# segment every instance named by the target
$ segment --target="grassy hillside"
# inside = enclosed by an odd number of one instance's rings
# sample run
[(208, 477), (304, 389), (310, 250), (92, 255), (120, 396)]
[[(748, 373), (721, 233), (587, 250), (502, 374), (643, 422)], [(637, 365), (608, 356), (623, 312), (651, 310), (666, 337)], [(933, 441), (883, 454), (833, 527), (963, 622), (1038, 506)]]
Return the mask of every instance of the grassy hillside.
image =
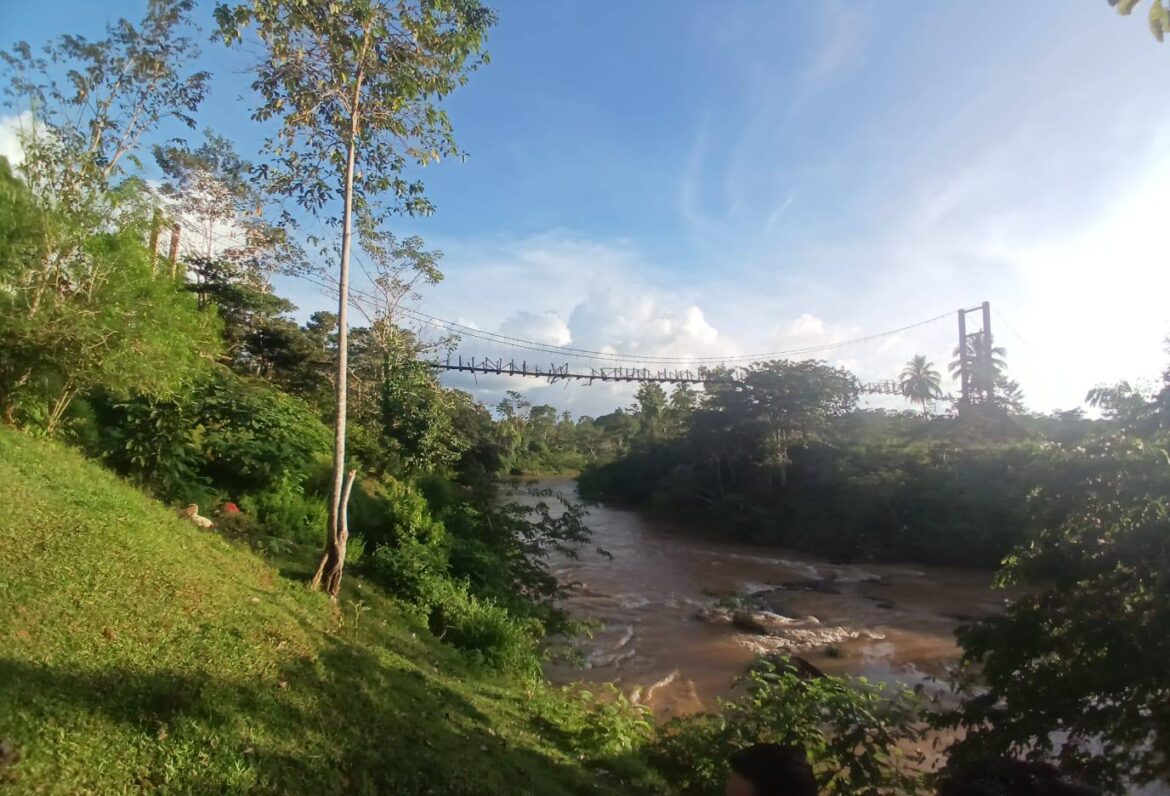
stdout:
[(0, 792), (49, 793), (199, 792), (204, 793), (572, 794), (637, 791), (616, 783), (617, 774), (584, 767), (573, 741), (583, 717), (543, 687), (493, 679), (432, 638), (394, 603), (355, 577), (338, 607), (303, 589), (303, 572), (283, 572), (241, 546), (176, 519), (172, 512), (63, 446), (0, 430), (0, 741), (21, 759), (0, 752)]

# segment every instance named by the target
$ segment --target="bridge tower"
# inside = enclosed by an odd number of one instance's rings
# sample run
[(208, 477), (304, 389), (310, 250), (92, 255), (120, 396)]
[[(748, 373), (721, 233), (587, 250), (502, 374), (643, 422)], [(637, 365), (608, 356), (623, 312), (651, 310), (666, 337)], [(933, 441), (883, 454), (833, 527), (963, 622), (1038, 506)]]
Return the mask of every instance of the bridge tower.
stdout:
[[(959, 341), (958, 349), (961, 390), (961, 406), (970, 406), (974, 396), (978, 395), (985, 398), (989, 404), (994, 398), (994, 377), (988, 375), (994, 372), (990, 366), (981, 368), (975, 366), (982, 362), (989, 362), (992, 356), (992, 343), (990, 303), (985, 300), (979, 307), (957, 310)], [(973, 332), (967, 332), (967, 315), (972, 313), (981, 313), (981, 328)]]

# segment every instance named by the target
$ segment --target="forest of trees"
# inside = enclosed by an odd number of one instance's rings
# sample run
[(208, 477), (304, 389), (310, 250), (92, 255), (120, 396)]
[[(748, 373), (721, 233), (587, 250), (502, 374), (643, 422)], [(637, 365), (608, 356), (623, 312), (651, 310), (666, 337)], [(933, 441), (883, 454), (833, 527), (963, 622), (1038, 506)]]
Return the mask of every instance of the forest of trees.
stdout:
[[(860, 408), (858, 380), (850, 373), (818, 362), (775, 361), (756, 364), (734, 381), (710, 384), (698, 394), (682, 385), (669, 396), (656, 384), (642, 385), (621, 426), (608, 416), (578, 424), (590, 430), (599, 425), (611, 430), (604, 458), (596, 458), (580, 479), (583, 494), (671, 512), (736, 538), (803, 549), (843, 559), (920, 561), (992, 567), (1026, 535), (1024, 508), (1028, 494), (1045, 479), (1059, 457), (1054, 441), (1072, 452), (1098, 425), (1078, 411), (1038, 417), (1024, 412), (1019, 385), (1006, 377), (1001, 348), (996, 350), (985, 380), (999, 386), (984, 397), (979, 389), (965, 405), (960, 399), (934, 415), (929, 407), (943, 404), (939, 372), (922, 356), (909, 361), (902, 377), (904, 399), (922, 408), (922, 412)], [(971, 367), (982, 368), (978, 356)]]
[[(1163, 669), (1170, 633), (1170, 384), (1147, 394), (1124, 383), (1087, 396), (1096, 413), (1031, 414), (990, 338), (970, 351), (978, 389), (965, 403), (932, 412), (944, 389), (937, 365), (917, 356), (901, 375), (908, 411), (862, 409), (855, 376), (823, 362), (764, 361), (701, 390), (641, 385), (630, 408), (576, 419), (511, 392), (490, 410), (465, 392), (444, 387), (419, 357), (428, 347), (399, 325), (400, 304), (441, 279), (441, 253), (389, 231), (393, 216), (432, 211), (414, 167), (459, 152), (439, 99), (462, 86), (482, 63), (493, 12), (473, 0), (415, 5), (343, 0), (328, 5), (263, 0), (215, 10), (220, 40), (255, 49), (256, 119), (271, 135), (253, 162), (198, 120), (211, 78), (199, 69), (192, 0), (151, 0), (141, 22), (114, 24), (100, 42), (66, 35), (39, 50), (21, 43), (2, 53), (8, 104), (25, 112), (20, 163), (0, 162), (0, 418), (25, 434), (60, 439), (170, 506), (198, 505), (224, 535), (272, 555), (311, 559), (314, 586), (337, 598), (347, 563), (422, 618), (435, 635), (497, 672), (538, 680), (546, 636), (574, 629), (545, 559), (588, 536), (580, 506), (526, 508), (502, 500), (498, 482), (510, 475), (581, 470), (581, 493), (687, 517), (711, 532), (853, 560), (921, 561), (1002, 568), (1000, 578), (1026, 587), (1007, 613), (962, 630), (964, 702), (945, 713), (932, 713), (908, 692), (886, 693), (830, 678), (810, 685), (789, 670), (756, 671), (724, 716), (679, 721), (657, 734), (622, 700), (599, 707), (595, 748), (646, 751), (680, 793), (713, 793), (726, 751), (754, 740), (801, 741), (835, 792), (919, 792), (928, 785), (897, 762), (897, 752), (929, 723), (966, 730), (950, 752), (955, 764), (992, 755), (1049, 759), (1113, 791), (1161, 777), (1170, 747), (1170, 695)], [(338, 311), (296, 320), (295, 307), (272, 288), (278, 273), (327, 277), (338, 293)], [(364, 252), (375, 298), (347, 293), (349, 259), (357, 248)]]

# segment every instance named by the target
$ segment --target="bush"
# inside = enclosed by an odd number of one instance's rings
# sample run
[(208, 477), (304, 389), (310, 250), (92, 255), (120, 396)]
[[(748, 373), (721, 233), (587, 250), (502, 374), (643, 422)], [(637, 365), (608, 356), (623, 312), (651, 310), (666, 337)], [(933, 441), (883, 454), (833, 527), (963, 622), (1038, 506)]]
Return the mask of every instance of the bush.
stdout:
[(1000, 585), (1013, 585), (1021, 592), (1004, 611), (960, 628), (957, 635), (964, 652), (957, 682), (965, 697), (962, 705), (943, 714), (938, 723), (946, 730), (960, 730), (948, 751), (950, 767), (990, 758), (1020, 757), (1033, 762), (1052, 762), (1110, 793), (1133, 793), (1138, 786), (1165, 780), (1170, 743), (1170, 704), (1167, 700), (1166, 660), (1170, 657), (1170, 516), (1165, 503), (1170, 490), (1170, 440), (1161, 435), (1140, 439), (1116, 433), (1085, 446), (1076, 465), (1083, 474), (1037, 490), (1031, 508), (1042, 528), (1031, 544), (1010, 555), (1000, 575)]
[(378, 479), (368, 479), (355, 486), (349, 506), (349, 526), (351, 534), (360, 535), (374, 552), (365, 556), (364, 572), (397, 597), (424, 610), (430, 607), (448, 574), (448, 542), (444, 526), (432, 516), (426, 500), (410, 486), (389, 476)]
[(608, 783), (614, 792), (635, 792), (621, 787), (632, 781), (653, 783), (652, 793), (666, 793), (659, 774), (652, 768), (644, 752), (655, 736), (655, 727), (648, 707), (632, 703), (621, 690), (611, 683), (606, 683), (595, 692), (576, 686), (539, 690), (531, 705), (540, 717), (541, 734), (561, 737), (568, 752), (584, 761), (600, 775), (608, 778)]
[(721, 794), (729, 757), (735, 750), (757, 743), (799, 744), (807, 750), (823, 794), (917, 794), (926, 792), (917, 768), (921, 756), (907, 754), (904, 749), (920, 737), (921, 698), (907, 689), (892, 690), (864, 679), (804, 675), (790, 659), (759, 663), (739, 683), (747, 692), (734, 702), (722, 703), (722, 716), (700, 715), (678, 718), (667, 724), (653, 750), (653, 757), (677, 793), (693, 796), (715, 796)]
[(195, 496), (220, 492), (235, 496), (245, 493), (256, 495), (288, 488), (288, 483), (300, 483), (321, 466), (328, 449), (328, 431), (305, 403), (259, 381), (240, 377), (221, 368), (182, 393), (164, 399), (142, 394), (125, 397), (106, 390), (93, 391), (88, 398), (88, 408), (98, 432), (85, 435), (87, 453), (102, 459), (120, 473), (145, 486), (162, 499), (177, 502), (201, 502)]
[(587, 690), (567, 686), (561, 691), (567, 696), (572, 696), (580, 710), (583, 720), (573, 728), (572, 743), (575, 750), (589, 757), (603, 757), (612, 758), (638, 752), (654, 737), (655, 727), (648, 707), (632, 703), (622, 691), (611, 683), (605, 683), (597, 694)]
[(540, 676), (541, 662), (536, 643), (542, 634), (542, 625), (535, 619), (520, 619), (509, 614), (506, 608), (491, 601), (480, 599), (469, 593), (467, 585), (445, 582), (430, 612), (429, 623), (432, 632), (447, 643), (470, 654), (472, 658), (496, 670), (534, 679)]
[(360, 564), (365, 554), (366, 544), (362, 536), (350, 536), (347, 542), (345, 561), (347, 566), (356, 566)]
[(203, 473), (214, 483), (242, 492), (256, 492), (279, 488), (288, 478), (300, 482), (319, 468), (329, 449), (329, 433), (308, 404), (259, 381), (240, 377), (222, 369), (215, 377), (204, 384), (194, 398), (198, 403), (196, 420), (202, 427)]
[(393, 595), (425, 613), (438, 599), (446, 577), (446, 558), (441, 549), (411, 539), (397, 546), (383, 545), (376, 547), (372, 554), (363, 555), (362, 573)]
[(445, 512), (454, 507), (459, 505), (460, 501), (457, 485), (450, 479), (438, 473), (429, 473), (416, 478), (417, 488), (425, 498), (432, 512), (438, 516), (443, 516)]
[(254, 495), (246, 495), (240, 499), (241, 508), (252, 515), (259, 524), (267, 533), (286, 540), (304, 544), (313, 544), (322, 540), (328, 520), (328, 507), (325, 499), (305, 494), (303, 487), (291, 475), (287, 475), (272, 488)]
[(121, 400), (106, 391), (97, 391), (74, 408), (91, 416), (83, 427), (92, 429), (92, 433), (82, 433), (79, 440), (88, 454), (102, 460), (113, 469), (166, 502), (207, 504), (207, 497), (213, 492), (210, 481), (201, 471), (202, 459), (192, 401), (175, 398), (165, 400), (143, 395)]
[(156, 272), (144, 242), (150, 219), (141, 182), (128, 180), (100, 199), (107, 218), (97, 225), (44, 197), (35, 196), (26, 183), (12, 173), (6, 162), (0, 162), (0, 415), (4, 422), (30, 426), (51, 434), (57, 433), (73, 399), (103, 387), (122, 394), (134, 389), (163, 395), (176, 395), (188, 386), (190, 375), (203, 369), (220, 350), (218, 318), (199, 311), (196, 300), (172, 279)]

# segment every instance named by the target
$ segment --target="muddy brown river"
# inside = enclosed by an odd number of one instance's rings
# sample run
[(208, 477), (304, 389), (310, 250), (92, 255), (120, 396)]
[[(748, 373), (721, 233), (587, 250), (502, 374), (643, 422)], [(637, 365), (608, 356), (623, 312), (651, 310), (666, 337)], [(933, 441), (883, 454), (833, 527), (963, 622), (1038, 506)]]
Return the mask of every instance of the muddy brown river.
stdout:
[[(698, 536), (625, 509), (593, 505), (586, 520), (594, 535), (575, 560), (559, 560), (553, 565), (561, 582), (578, 584), (563, 604), (576, 616), (600, 623), (593, 638), (578, 640), (586, 667), (550, 666), (547, 673), (552, 682), (614, 683), (633, 700), (649, 707), (658, 718), (717, 708), (717, 698), (728, 696), (733, 681), (760, 652), (786, 651), (799, 655), (825, 672), (863, 675), (875, 680), (934, 684), (958, 658), (953, 632), (961, 620), (1001, 610), (1004, 597), (990, 588), (991, 572), (910, 565), (840, 565), (817, 557), (773, 548), (762, 548)], [(577, 491), (572, 480), (548, 479), (538, 484), (575, 500)], [(748, 598), (734, 623), (733, 597)], [(595, 547), (606, 549), (613, 558), (597, 554)]]
[[(545, 672), (553, 683), (612, 683), (662, 721), (676, 715), (717, 710), (719, 698), (730, 696), (733, 682), (760, 653), (787, 650), (828, 673), (864, 676), (877, 681), (921, 684), (929, 691), (946, 692), (945, 677), (960, 655), (952, 633), (963, 621), (1003, 610), (1006, 595), (991, 588), (992, 572), (917, 565), (837, 564), (806, 554), (740, 544), (686, 531), (627, 509), (592, 504), (586, 521), (594, 537), (579, 550), (579, 558), (553, 562), (560, 582), (578, 584), (563, 604), (575, 616), (600, 624), (592, 638), (577, 640), (586, 666), (550, 665)], [(535, 486), (577, 500), (576, 484), (568, 479), (544, 479)], [(1126, 791), (1133, 796), (1170, 796), (1170, 784), (1155, 784)], [(739, 601), (738, 621), (727, 606)], [(520, 495), (525, 503), (542, 499)], [(598, 555), (597, 546), (613, 556)]]

